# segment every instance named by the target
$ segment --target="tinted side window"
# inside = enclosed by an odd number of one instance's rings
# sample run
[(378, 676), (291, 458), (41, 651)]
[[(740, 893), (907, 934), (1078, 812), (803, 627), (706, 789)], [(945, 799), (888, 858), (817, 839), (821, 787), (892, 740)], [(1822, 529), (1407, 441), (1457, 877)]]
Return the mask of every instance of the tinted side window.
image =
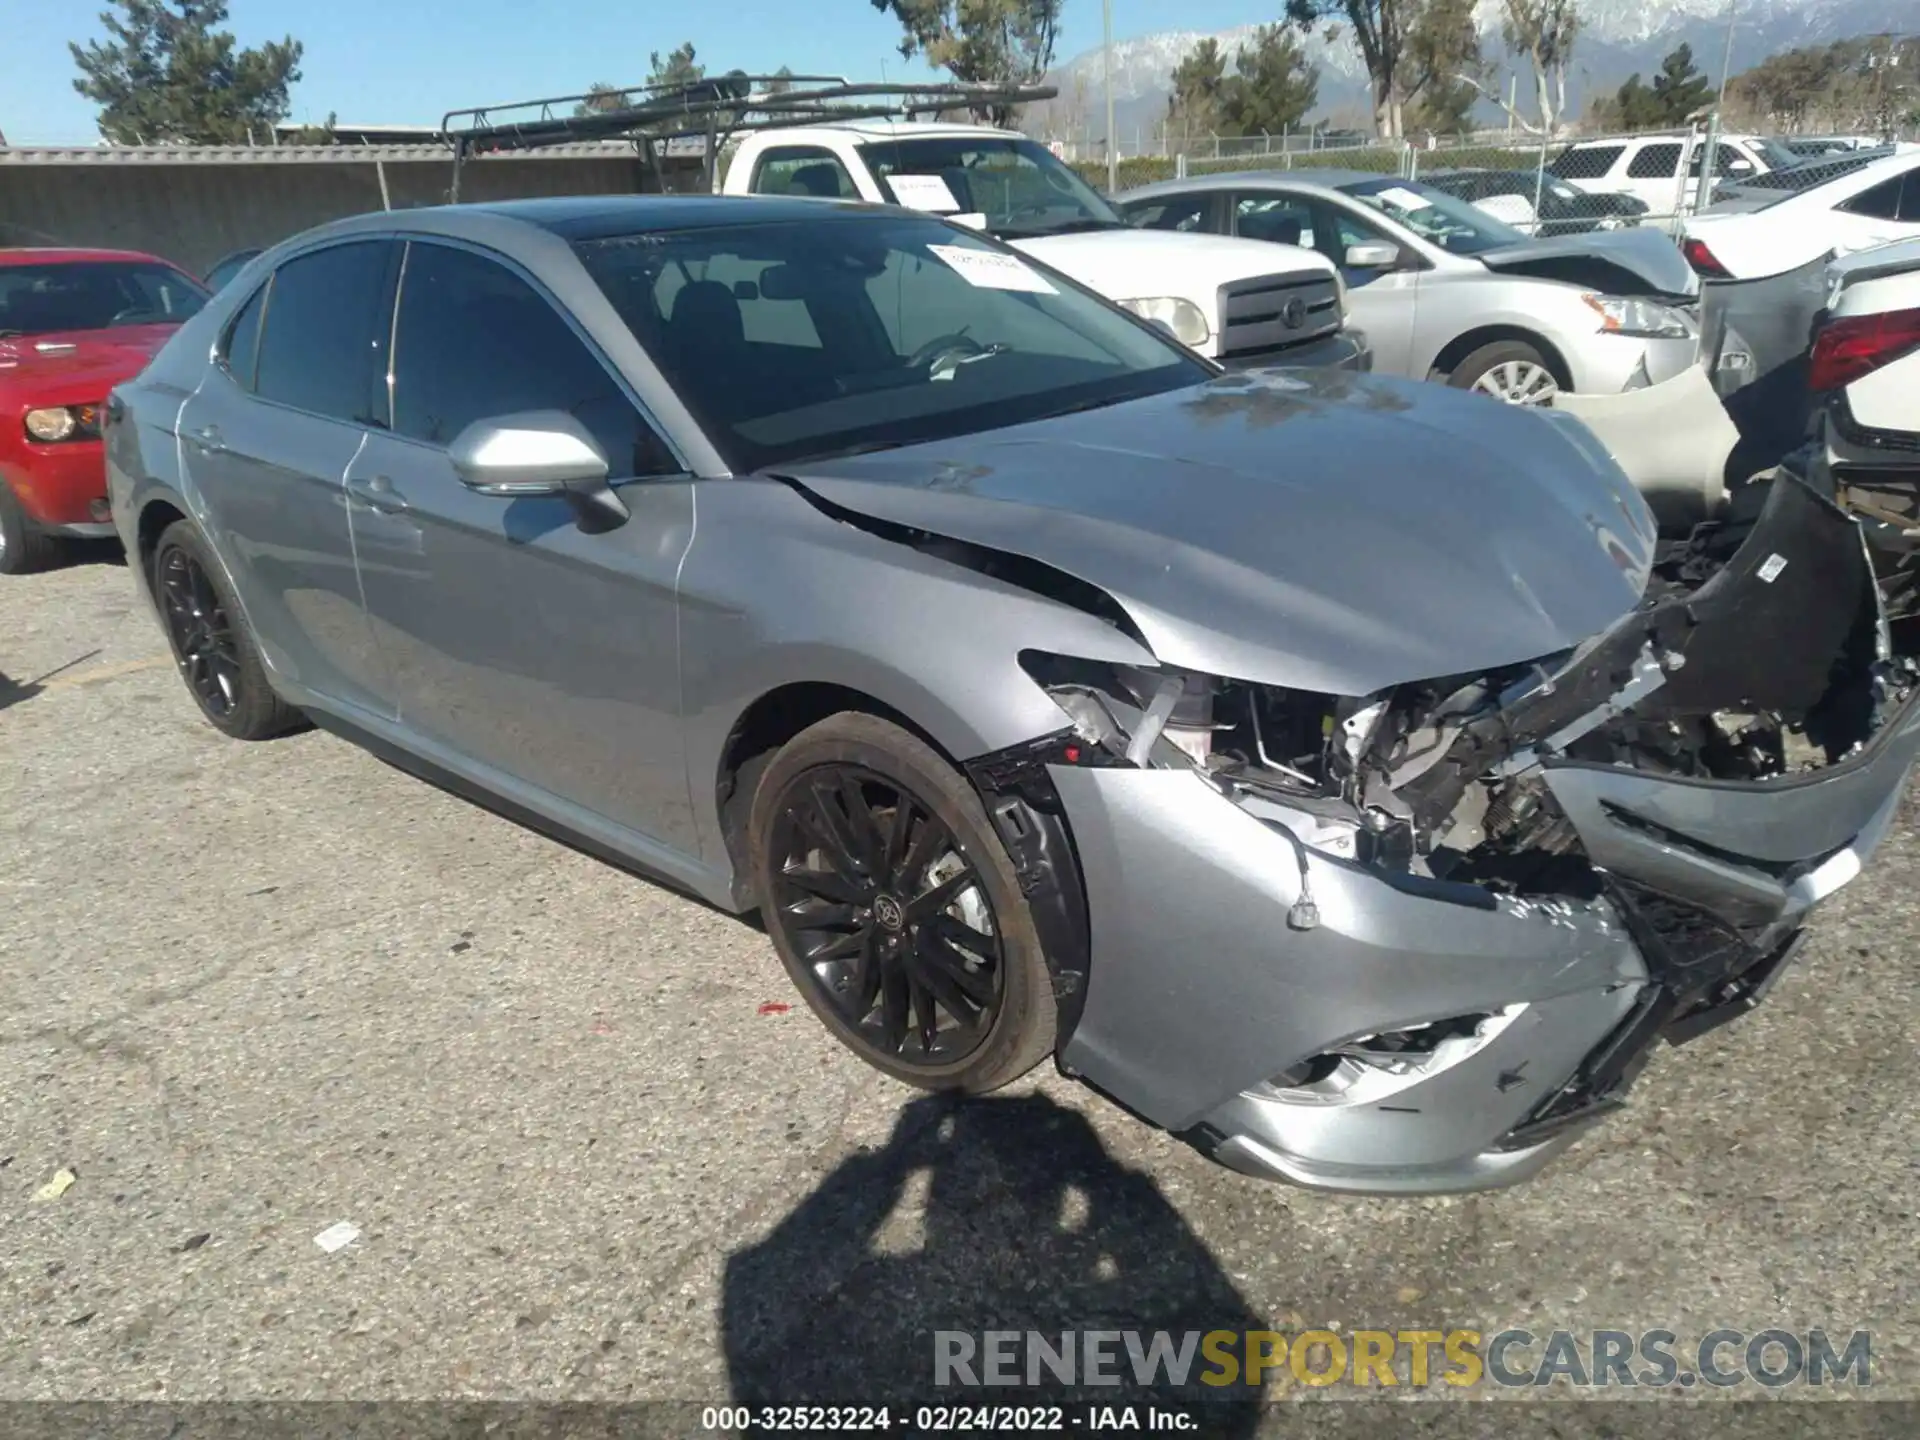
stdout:
[(1570, 149), (1555, 159), (1549, 167), (1553, 173), (1569, 179), (1588, 179), (1601, 177), (1609, 171), (1624, 151), (1624, 145), (1598, 145)]
[(1244, 196), (1235, 205), (1235, 231), (1241, 237), (1312, 248), (1316, 244), (1312, 210), (1304, 201), (1269, 194)]
[(571, 414), (588, 429), (608, 459), (612, 478), (671, 473), (679, 467), (604, 365), (545, 298), (502, 264), (465, 250), (415, 241), (410, 245), (402, 277), (393, 365), (393, 429), (400, 435), (439, 446), (447, 445), (475, 420), (534, 410), (555, 410)]
[(1920, 170), (1909, 170), (1904, 177), (1905, 182), (1898, 213), (1896, 219), (1905, 222), (1920, 222)]
[(262, 397), (311, 413), (358, 423), (384, 423), (374, 412), (372, 380), (387, 344), (383, 316), (391, 244), (383, 240), (342, 244), (294, 259), (279, 267), (272, 281), (258, 351), (255, 392)]
[(1214, 228), (1208, 223), (1211, 198), (1205, 195), (1187, 195), (1144, 201), (1126, 208), (1123, 213), (1130, 223), (1141, 228), (1186, 232), (1205, 232)]
[(1636, 179), (1657, 178), (1671, 178), (1677, 174), (1681, 148), (1678, 143), (1661, 143), (1644, 145), (1628, 164), (1627, 177)]
[(846, 198), (859, 199), (857, 188), (844, 166), (830, 151), (815, 147), (785, 147), (764, 151), (756, 166), (751, 187), (754, 193)]
[(1841, 211), (1879, 219), (1894, 219), (1899, 217), (1904, 176), (1897, 176), (1878, 184), (1838, 206)]
[(254, 387), (260, 324), (270, 285), (258, 289), (229, 324), (221, 348), (222, 357), (235, 382), (249, 390)]

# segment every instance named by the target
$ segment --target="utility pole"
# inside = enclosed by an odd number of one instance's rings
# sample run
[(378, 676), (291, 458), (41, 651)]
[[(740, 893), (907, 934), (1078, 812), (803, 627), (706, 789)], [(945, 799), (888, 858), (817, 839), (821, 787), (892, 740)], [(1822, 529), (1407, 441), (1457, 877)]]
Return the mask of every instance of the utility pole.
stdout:
[(1117, 192), (1117, 157), (1112, 66), (1112, 0), (1103, 0), (1103, 76), (1105, 96), (1105, 122), (1108, 178), (1107, 189), (1109, 196)]
[(1731, 53), (1734, 35), (1737, 0), (1729, 0), (1727, 14), (1722, 73), (1716, 105), (1717, 109), (1723, 108), (1730, 73)]

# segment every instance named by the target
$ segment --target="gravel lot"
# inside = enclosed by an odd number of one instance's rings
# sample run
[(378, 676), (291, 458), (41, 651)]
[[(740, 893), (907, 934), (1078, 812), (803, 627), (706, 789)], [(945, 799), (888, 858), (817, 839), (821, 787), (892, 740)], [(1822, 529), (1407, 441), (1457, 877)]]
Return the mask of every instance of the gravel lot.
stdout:
[[(756, 929), (494, 818), (317, 732), (253, 747), (225, 741), (200, 721), (122, 564), (105, 554), (54, 574), (0, 582), (0, 1377), (0, 1399), (797, 1399), (926, 1391), (932, 1328), (1471, 1328), (1872, 1329), (1876, 1394), (1920, 1399), (1920, 1246), (1916, 1246), (1920, 841), (1910, 812), (1872, 872), (1828, 909), (1803, 962), (1755, 1017), (1655, 1061), (1628, 1110), (1522, 1191), (1473, 1198), (1385, 1202), (1316, 1196), (1234, 1177), (1057, 1076), (958, 1111), (914, 1096), (843, 1054), (804, 1010)], [(1883, 1415), (1891, 1433), (1913, 1433), (1913, 1408), (1850, 1406)], [(332, 1254), (313, 1237), (343, 1220), (361, 1234)], [(64, 1166), (77, 1178), (58, 1200), (31, 1199)]]

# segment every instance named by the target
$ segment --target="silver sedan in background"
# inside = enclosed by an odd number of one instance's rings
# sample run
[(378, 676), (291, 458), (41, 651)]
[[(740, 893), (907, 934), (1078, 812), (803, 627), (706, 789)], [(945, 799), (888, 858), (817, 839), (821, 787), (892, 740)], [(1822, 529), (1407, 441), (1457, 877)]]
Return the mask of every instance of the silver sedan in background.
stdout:
[(1615, 393), (1668, 380), (1700, 361), (1696, 279), (1669, 239), (1648, 229), (1534, 240), (1459, 198), (1422, 183), (1360, 172), (1330, 171), (1209, 175), (1147, 186), (1119, 196), (1117, 208), (1138, 226), (1236, 235), (1317, 249), (1339, 267), (1348, 290), (1351, 322), (1370, 337), (1376, 371), (1419, 379), (1435, 378), (1515, 404), (1545, 405), (1556, 392)]

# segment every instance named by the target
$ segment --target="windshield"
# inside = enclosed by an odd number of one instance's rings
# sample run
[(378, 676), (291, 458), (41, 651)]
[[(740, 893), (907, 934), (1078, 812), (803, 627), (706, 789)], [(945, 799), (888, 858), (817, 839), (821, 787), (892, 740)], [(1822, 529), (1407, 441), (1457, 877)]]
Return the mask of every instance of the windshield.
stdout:
[(1028, 238), (1069, 232), (1125, 227), (1111, 205), (1073, 170), (1044, 147), (1025, 137), (960, 135), (897, 139), (862, 145), (860, 155), (896, 204), (936, 213), (985, 214), (987, 231), (1003, 238)]
[(1419, 182), (1382, 178), (1350, 183), (1339, 187), (1345, 194), (1391, 217), (1424, 239), (1454, 254), (1473, 255), (1500, 247), (1525, 243), (1528, 237), (1466, 201)]
[(1214, 373), (1173, 340), (990, 240), (930, 218), (855, 213), (836, 217), (596, 239), (575, 245), (583, 264), (735, 471), (751, 471), (786, 462), (975, 433), (1199, 383)]
[(202, 309), (207, 293), (180, 272), (153, 262), (97, 261), (0, 266), (0, 336), (96, 330), (122, 326), (182, 322)]

